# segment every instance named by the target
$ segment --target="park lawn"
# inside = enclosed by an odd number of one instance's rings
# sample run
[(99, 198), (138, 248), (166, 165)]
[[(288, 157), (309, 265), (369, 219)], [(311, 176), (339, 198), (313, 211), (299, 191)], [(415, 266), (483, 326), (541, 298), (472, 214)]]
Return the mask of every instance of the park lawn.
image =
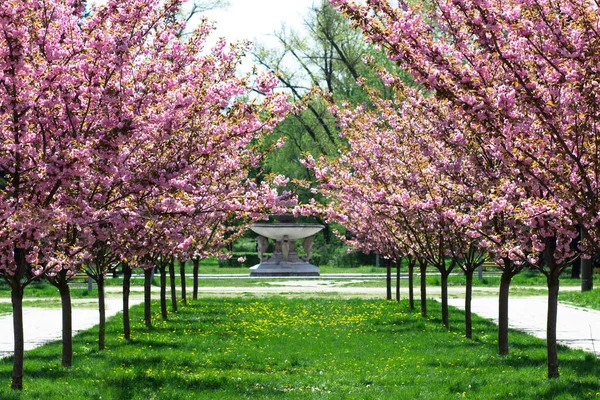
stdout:
[[(231, 278), (227, 277), (219, 278), (204, 278), (200, 276), (199, 287), (252, 287), (277, 286), (277, 282), (299, 279), (294, 277), (282, 278)], [(511, 293), (518, 294), (545, 294), (546, 284), (535, 275), (530, 277), (526, 276), (520, 279), (515, 278), (511, 288)], [(337, 278), (333, 279), (323, 278), (313, 278), (327, 283), (340, 287), (376, 287), (385, 288), (385, 277), (379, 278)], [(44, 280), (30, 284), (25, 290), (24, 295), (25, 300), (34, 300), (40, 298), (59, 298), (59, 290)], [(71, 295), (73, 299), (95, 298), (97, 294), (96, 286), (90, 293), (85, 283), (76, 283), (71, 286)], [(492, 276), (484, 276), (483, 280), (473, 279), (474, 287), (480, 287), (499, 288), (499, 278)], [(464, 276), (452, 274), (449, 278), (449, 286), (464, 286), (465, 282)], [(10, 289), (7, 284), (0, 282), (0, 298), (7, 298), (11, 296)], [(122, 286), (122, 278), (108, 278), (105, 282), (105, 286)], [(435, 287), (440, 285), (439, 276), (429, 276), (427, 279), (428, 287)], [(561, 286), (571, 286), (580, 284), (579, 280), (561, 279)], [(144, 278), (132, 278), (131, 285), (135, 287), (141, 288), (144, 282)], [(186, 280), (188, 293), (192, 291), (193, 281), (189, 276)], [(415, 275), (414, 287), (418, 289), (421, 280)], [(401, 281), (401, 287), (406, 288), (408, 283), (407, 279), (403, 277)], [(177, 291), (180, 291), (180, 279), (176, 278)], [(539, 287), (540, 290), (530, 288), (526, 290), (522, 288), (524, 286)], [(156, 276), (153, 283), (154, 287), (158, 285), (158, 277)]]
[(12, 313), (12, 304), (7, 302), (8, 303), (3, 303), (5, 302), (1, 303), (0, 304), (0, 316), (4, 316)]
[(60, 366), (60, 345), (50, 344), (26, 353), (24, 389), (21, 394), (10, 390), (10, 359), (0, 360), (0, 399), (210, 399), (269, 398), (382, 399), (444, 399), (461, 398), (484, 399), (580, 399), (600, 396), (600, 361), (588, 353), (564, 349), (560, 350), (561, 377), (555, 381), (545, 378), (545, 342), (522, 333), (511, 332), (511, 354), (502, 358), (496, 355), (496, 327), (489, 321), (475, 318), (474, 340), (467, 340), (462, 333), (463, 313), (453, 309), (450, 315), (452, 329), (448, 331), (440, 325), (438, 303), (429, 302), (431, 319), (423, 320), (417, 311), (409, 310), (407, 304), (374, 300), (358, 300), (305, 298), (301, 299), (240, 297), (234, 298), (205, 298), (182, 307), (165, 322), (159, 321), (157, 313), (153, 328), (148, 329), (142, 324), (141, 306), (133, 307), (133, 341), (122, 341), (120, 317), (112, 318), (108, 322), (107, 351), (96, 351), (96, 329), (91, 329), (75, 337), (74, 365), (70, 370)]
[(596, 288), (596, 289), (590, 291), (584, 292), (559, 292), (559, 301), (569, 303), (577, 306), (595, 309), (600, 311), (600, 289)]
[[(34, 300), (40, 298), (47, 298), (60, 297), (58, 289), (46, 281), (42, 279), (41, 281), (37, 281), (27, 286), (24, 291), (24, 300)], [(78, 284), (78, 286), (72, 286), (70, 289), (72, 299), (85, 298), (94, 298), (98, 295), (96, 289), (91, 292), (87, 291), (87, 285), (83, 284)], [(11, 292), (10, 287), (5, 283), (0, 281), (0, 297), (5, 298), (11, 298)]]

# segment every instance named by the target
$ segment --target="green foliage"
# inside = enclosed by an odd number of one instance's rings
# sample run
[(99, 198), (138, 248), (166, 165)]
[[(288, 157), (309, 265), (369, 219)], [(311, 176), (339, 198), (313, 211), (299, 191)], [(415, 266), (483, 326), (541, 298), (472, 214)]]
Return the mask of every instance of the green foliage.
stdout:
[[(255, 250), (254, 252), (233, 252), (231, 259), (218, 260), (219, 268), (243, 268), (247, 269), (260, 263), (260, 260)], [(241, 262), (237, 260), (240, 257), (245, 260)]]
[[(298, 162), (307, 152), (317, 159), (321, 155), (337, 158), (339, 149), (345, 146), (345, 141), (339, 137), (335, 119), (329, 111), (329, 100), (338, 104), (345, 101), (355, 104), (369, 103), (369, 97), (363, 87), (367, 86), (379, 89), (383, 96), (390, 96), (391, 92), (384, 84), (378, 73), (380, 69), (396, 71), (397, 75), (410, 79), (408, 74), (398, 71), (396, 65), (387, 58), (383, 51), (365, 43), (362, 33), (353, 27), (346, 18), (335, 10), (327, 0), (314, 4), (305, 17), (305, 29), (301, 31), (290, 31), (283, 28), (274, 34), (279, 41), (277, 48), (266, 48), (259, 45), (255, 55), (257, 63), (279, 73), (281, 85), (287, 90), (293, 100), (303, 100), (306, 107), (301, 112), (290, 116), (282, 122), (264, 144), (266, 148), (282, 137), (286, 139), (285, 145), (269, 154), (263, 165), (266, 171), (308, 181), (313, 181), (312, 173)], [(316, 196), (304, 188), (290, 183), (290, 187), (297, 191), (301, 203)], [(331, 99), (326, 100), (309, 90), (317, 87), (324, 93), (328, 93)], [(359, 78), (363, 80), (363, 85), (356, 84)], [(365, 58), (371, 60), (365, 64)], [(316, 201), (324, 201), (317, 197)]]
[(256, 240), (252, 237), (241, 237), (233, 243), (233, 251), (236, 252), (252, 252), (256, 253), (257, 252), (256, 245)]
[[(24, 391), (20, 393), (9, 390), (11, 359), (0, 360), (0, 398), (5, 399), (232, 399), (246, 398), (339, 399), (439, 399), (460, 398), (485, 399), (583, 399), (597, 396), (600, 361), (581, 351), (560, 349), (561, 379), (547, 380), (545, 372), (545, 346), (543, 341), (519, 332), (511, 332), (511, 354), (502, 358), (496, 355), (496, 327), (491, 322), (478, 318), (474, 320), (474, 341), (462, 336), (463, 313), (453, 309), (450, 314), (451, 331), (445, 330), (437, 317), (425, 320), (409, 309), (407, 304), (372, 300), (255, 298), (214, 298), (193, 302), (162, 322), (156, 312), (154, 328), (144, 327), (141, 306), (132, 307), (133, 332), (131, 341), (122, 340), (120, 316), (110, 319), (107, 326), (107, 350), (100, 352), (96, 349), (96, 329), (90, 329), (74, 338), (74, 367), (60, 367), (60, 344), (54, 343), (26, 353)], [(439, 304), (431, 302), (428, 306), (432, 316), (440, 314)], [(153, 309), (159, 311), (158, 303), (153, 303)]]
[[(348, 252), (348, 247), (340, 244), (338, 245), (330, 245), (321, 247), (314, 253), (312, 261), (315, 265), (327, 265), (340, 268), (355, 269), (362, 265), (366, 265), (370, 264), (375, 266), (375, 255), (371, 254), (367, 255), (359, 252)], [(353, 271), (345, 271), (348, 272), (355, 272)]]

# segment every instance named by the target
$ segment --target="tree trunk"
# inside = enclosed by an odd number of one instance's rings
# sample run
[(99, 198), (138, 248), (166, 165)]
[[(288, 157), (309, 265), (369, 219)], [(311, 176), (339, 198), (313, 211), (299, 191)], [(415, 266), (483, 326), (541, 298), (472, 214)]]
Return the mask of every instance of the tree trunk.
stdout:
[(400, 302), (400, 280), (401, 274), (400, 272), (401, 262), (398, 262), (396, 265), (396, 301), (399, 302)]
[(11, 277), (12, 282), (11, 285), (12, 286), (11, 295), (13, 318), (14, 340), (14, 351), (11, 388), (17, 390), (22, 390), (23, 386), (24, 345), (23, 314), (23, 289), (20, 283), (20, 279), (16, 277)]
[(194, 258), (193, 261), (193, 299), (197, 301), (198, 295), (198, 281), (199, 267), (200, 261), (198, 258)]
[(465, 336), (470, 339), (472, 338), (472, 313), (471, 309), (473, 280), (474, 268), (467, 268), (465, 272), (466, 282), (465, 305)]
[(588, 258), (586, 259), (580, 257), (580, 264), (581, 286), (581, 292), (591, 291), (593, 288), (593, 271), (592, 260)]
[(102, 275), (96, 280), (97, 285), (98, 295), (99, 319), (99, 339), (98, 346), (99, 350), (105, 350), (105, 332), (106, 316), (105, 299), (104, 280)]
[[(581, 289), (582, 292), (589, 291), (593, 290), (593, 270), (592, 261), (590, 258), (586, 258), (580, 257), (580, 259)], [(589, 240), (589, 234), (586, 228), (580, 227), (580, 234), (581, 240)]]
[(10, 279), (9, 283), (11, 287), (11, 297), (13, 317), (13, 326), (14, 348), (12, 376), (11, 388), (15, 390), (22, 390), (23, 386), (24, 350), (23, 303), (23, 287), (20, 280), (25, 276), (27, 269), (27, 263), (25, 259), (25, 253), (23, 249), (19, 248), (14, 248), (14, 260), (17, 267), (14, 275)]
[(152, 327), (151, 306), (151, 294), (152, 272), (153, 268), (145, 268), (144, 271), (144, 319), (146, 327)]
[(580, 258), (577, 258), (572, 264), (571, 269), (571, 273), (570, 277), (573, 279), (581, 279), (581, 263)]
[(559, 277), (560, 269), (556, 268), (547, 276), (548, 294), (547, 332), (547, 354), (548, 378), (559, 378), (558, 360), (557, 339), (556, 331), (557, 329), (557, 311), (559, 287)]
[(427, 262), (419, 262), (420, 276), (420, 289), (421, 311), (422, 317), (427, 317), (427, 313), (426, 292), (426, 274)]
[(391, 278), (391, 260), (386, 260), (386, 300), (390, 300), (392, 299)]
[(66, 273), (64, 276), (57, 277), (56, 283), (61, 297), (62, 321), (62, 367), (72, 367), (73, 351), (72, 326), (72, 305), (70, 291), (66, 277)]
[(132, 270), (128, 262), (122, 262), (123, 276), (123, 335), (125, 340), (131, 340), (131, 329), (129, 311), (129, 299), (130, 291)]
[(168, 320), (168, 315), (166, 295), (166, 287), (167, 283), (166, 270), (167, 267), (165, 261), (161, 259), (159, 268), (160, 272), (160, 294), (161, 316), (164, 321)]
[(502, 273), (501, 277), (499, 293), (499, 307), (498, 330), (498, 351), (499, 355), (507, 355), (509, 351), (508, 338), (508, 308), (509, 292), (512, 276), (512, 272), (506, 268)]
[(181, 289), (181, 296), (183, 305), (187, 304), (186, 284), (185, 273), (185, 261), (183, 262), (180, 261), (180, 269)]
[(443, 325), (447, 328), (449, 328), (449, 321), (448, 298), (448, 277), (449, 273), (445, 272), (441, 272), (441, 295), (442, 305), (441, 303), (442, 311), (442, 319)]
[(408, 275), (409, 296), (409, 305), (411, 310), (414, 310), (415, 307), (414, 302), (414, 262), (409, 261), (408, 267), (408, 271), (409, 277)]
[(171, 300), (173, 312), (177, 312), (177, 304), (176, 287), (175, 274), (174, 261), (174, 257), (171, 257), (169, 264), (169, 275), (170, 279), (171, 295)]

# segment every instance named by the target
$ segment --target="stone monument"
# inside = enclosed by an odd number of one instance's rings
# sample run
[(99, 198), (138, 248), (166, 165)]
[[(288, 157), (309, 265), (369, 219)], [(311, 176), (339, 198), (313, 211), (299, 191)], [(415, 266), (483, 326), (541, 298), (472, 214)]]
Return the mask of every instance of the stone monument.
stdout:
[[(256, 239), (260, 264), (250, 268), (250, 276), (319, 276), (319, 268), (309, 263), (310, 258), (312, 258), (312, 249), (315, 234), (324, 228), (323, 224), (295, 223), (291, 215), (285, 214), (270, 216), (277, 222), (273, 223), (255, 223), (250, 229), (259, 235)], [(304, 238), (302, 246), (307, 255), (304, 259), (298, 255), (296, 250), (295, 241)], [(276, 242), (271, 257), (264, 254), (268, 246), (268, 239), (272, 239)]]

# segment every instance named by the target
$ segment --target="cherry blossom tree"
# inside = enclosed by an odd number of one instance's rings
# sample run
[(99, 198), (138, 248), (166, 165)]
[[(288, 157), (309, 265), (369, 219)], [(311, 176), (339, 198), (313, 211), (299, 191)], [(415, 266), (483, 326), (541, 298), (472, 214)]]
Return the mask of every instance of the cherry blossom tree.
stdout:
[[(284, 96), (271, 93), (277, 78), (267, 75), (236, 77), (235, 69), (248, 46), (244, 44), (228, 46), (221, 40), (210, 50), (203, 45), (211, 27), (205, 23), (184, 39), (179, 35), (184, 23), (176, 17), (180, 1), (159, 2), (154, 0), (110, 1), (85, 14), (82, 2), (65, 0), (8, 1), (0, 4), (0, 64), (0, 122), (3, 144), (0, 153), (0, 170), (3, 175), (0, 273), (12, 288), (15, 347), (12, 387), (22, 389), (23, 355), (22, 297), (25, 286), (43, 273), (66, 280), (87, 260), (100, 290), (106, 272), (130, 253), (132, 235), (154, 219), (177, 215), (175, 223), (163, 225), (171, 242), (186, 248), (195, 238), (181, 236), (182, 224), (198, 223), (192, 216), (208, 212), (240, 212), (257, 218), (256, 199), (267, 203), (278, 195), (266, 185), (257, 185), (243, 174), (258, 164), (261, 155), (252, 152), (252, 143), (282, 119), (289, 108)], [(248, 100), (251, 92), (262, 92), (262, 99)], [(100, 322), (103, 326), (101, 293)]]
[(437, 2), (428, 8), (402, 3), (396, 9), (386, 1), (374, 0), (361, 4), (343, 0), (334, 0), (333, 4), (338, 5), (374, 41), (385, 47), (389, 57), (414, 76), (416, 81), (445, 101), (472, 128), (465, 140), (476, 142), (515, 175), (523, 177), (522, 183), (528, 199), (517, 209), (530, 239), (517, 240), (510, 253), (509, 260), (543, 257), (548, 278), (549, 296), (548, 331), (548, 377), (559, 377), (554, 337), (556, 300), (559, 284), (558, 275), (573, 252), (569, 245), (574, 236), (575, 223), (590, 229), (590, 244), (597, 246), (598, 197), (597, 116), (597, 65), (598, 21), (597, 4), (591, 1), (527, 2), (517, 0), (506, 3), (449, 1)]
[[(442, 300), (442, 321), (448, 326), (447, 279), (451, 271), (458, 265), (458, 261), (468, 259), (466, 255), (473, 250), (472, 240), (464, 240), (465, 232), (456, 222), (456, 185), (446, 179), (444, 169), (453, 169), (446, 160), (453, 159), (441, 142), (432, 141), (433, 137), (427, 134), (434, 128), (427, 117), (422, 115), (426, 110), (416, 101), (410, 102), (405, 100), (404, 92), (393, 101), (381, 101), (377, 92), (372, 92), (371, 98), (375, 108), (370, 110), (363, 106), (354, 109), (346, 105), (337, 113), (343, 137), (348, 140), (350, 149), (339, 159), (329, 162), (323, 159), (319, 166), (326, 195), (336, 199), (331, 203), (333, 217), (344, 216), (337, 219), (347, 225), (353, 226), (352, 231), (361, 231), (361, 239), (353, 242), (364, 247), (381, 247), (377, 250), (385, 254), (396, 247), (406, 247), (420, 257), (423, 273), (428, 262), (441, 272)], [(422, 313), (426, 316), (426, 304), (422, 302)], [(413, 98), (420, 98), (419, 93), (412, 91)], [(384, 228), (373, 229), (373, 223), (380, 225)]]

